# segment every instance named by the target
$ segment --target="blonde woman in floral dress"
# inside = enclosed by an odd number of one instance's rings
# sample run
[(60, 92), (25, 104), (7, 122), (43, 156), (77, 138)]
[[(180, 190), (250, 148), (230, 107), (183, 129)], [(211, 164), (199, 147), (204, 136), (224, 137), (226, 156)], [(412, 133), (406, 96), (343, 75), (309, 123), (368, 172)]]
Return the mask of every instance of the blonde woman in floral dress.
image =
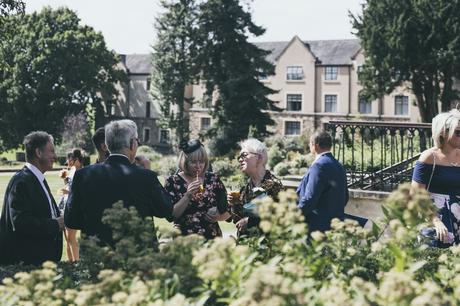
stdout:
[(186, 143), (181, 144), (181, 151), (178, 161), (180, 172), (171, 176), (166, 180), (165, 187), (180, 215), (174, 222), (176, 227), (181, 231), (183, 235), (194, 234), (198, 234), (203, 236), (207, 239), (211, 239), (222, 236), (222, 232), (217, 221), (227, 220), (230, 216), (227, 204), (227, 194), (224, 185), (216, 174), (207, 171), (209, 164), (207, 152), (199, 140), (193, 139)]
[(246, 174), (249, 178), (246, 185), (240, 189), (239, 195), (235, 196), (230, 194), (226, 197), (231, 205), (231, 209), (233, 220), (236, 224), (238, 236), (247, 234), (247, 229), (258, 226), (260, 219), (254, 212), (254, 206), (251, 202), (256, 198), (265, 196), (269, 196), (276, 200), (279, 192), (284, 189), (281, 181), (270, 172), (266, 167), (268, 157), (266, 145), (256, 139), (250, 138), (241, 143), (241, 150), (238, 159), (241, 171)]

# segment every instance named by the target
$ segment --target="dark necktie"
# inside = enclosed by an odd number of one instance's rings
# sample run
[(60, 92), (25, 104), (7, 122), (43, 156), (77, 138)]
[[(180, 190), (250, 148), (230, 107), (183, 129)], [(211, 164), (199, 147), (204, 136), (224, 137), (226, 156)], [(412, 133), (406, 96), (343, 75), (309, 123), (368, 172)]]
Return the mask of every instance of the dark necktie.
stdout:
[(61, 216), (60, 215), (59, 211), (53, 197), (48, 184), (47, 183), (46, 179), (44, 179), (43, 182), (48, 193), (49, 197), (51, 201), (51, 206), (53, 210), (52, 215), (55, 215), (57, 217)]

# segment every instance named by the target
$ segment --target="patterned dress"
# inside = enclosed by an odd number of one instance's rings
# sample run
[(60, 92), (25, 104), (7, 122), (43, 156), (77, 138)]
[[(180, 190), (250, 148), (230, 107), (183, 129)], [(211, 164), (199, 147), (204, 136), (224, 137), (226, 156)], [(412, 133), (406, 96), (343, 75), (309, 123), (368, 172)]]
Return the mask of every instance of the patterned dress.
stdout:
[[(256, 226), (260, 223), (260, 218), (255, 216), (249, 215), (244, 211), (243, 205), (250, 202), (255, 199), (259, 195), (254, 192), (255, 187), (253, 184), (251, 179), (249, 179), (246, 185), (240, 189), (240, 198), (236, 203), (231, 206), (231, 211), (233, 222), (236, 223), (242, 218), (249, 217), (248, 222), (247, 229)], [(284, 189), (284, 187), (279, 179), (275, 176), (267, 169), (259, 187), (263, 189), (267, 195), (276, 201), (278, 198), (278, 193)], [(247, 232), (238, 232), (237, 235), (247, 234)]]
[[(460, 167), (440, 165), (436, 164), (433, 172), (433, 164), (428, 164), (418, 161), (417, 162), (414, 169), (412, 180), (419, 183), (426, 185), (434, 204), (438, 210), (438, 216), (448, 230), (454, 237), (453, 243), (458, 244), (460, 243)], [(441, 247), (447, 247), (452, 244), (446, 244), (437, 240), (434, 246)], [(433, 175), (430, 182), (431, 173)]]
[[(221, 237), (222, 233), (218, 223), (206, 220), (205, 216), (210, 208), (216, 207), (221, 214), (228, 211), (227, 200), (227, 193), (223, 184), (217, 175), (206, 171), (204, 181), (204, 194), (198, 200), (194, 199), (190, 200), (189, 204), (180, 218), (174, 222), (176, 227), (181, 231), (183, 235), (194, 234), (198, 234), (203, 236), (207, 239), (212, 239), (216, 237)], [(183, 177), (178, 174), (174, 174), (168, 178), (165, 184), (165, 188), (172, 198), (174, 204), (184, 197), (187, 190), (187, 183)]]

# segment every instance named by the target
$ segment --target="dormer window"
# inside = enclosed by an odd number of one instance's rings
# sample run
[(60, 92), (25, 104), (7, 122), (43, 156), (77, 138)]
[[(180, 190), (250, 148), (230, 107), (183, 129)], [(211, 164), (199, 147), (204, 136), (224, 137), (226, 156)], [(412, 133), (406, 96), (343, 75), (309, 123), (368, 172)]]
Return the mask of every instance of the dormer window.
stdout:
[(325, 80), (337, 80), (338, 72), (338, 67), (336, 66), (326, 66), (325, 69)]

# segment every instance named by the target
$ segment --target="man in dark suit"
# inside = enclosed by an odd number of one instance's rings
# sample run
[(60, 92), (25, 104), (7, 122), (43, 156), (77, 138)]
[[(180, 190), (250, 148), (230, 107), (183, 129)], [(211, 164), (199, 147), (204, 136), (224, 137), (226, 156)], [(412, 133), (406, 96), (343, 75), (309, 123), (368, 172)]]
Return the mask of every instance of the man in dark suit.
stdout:
[(122, 201), (125, 207), (134, 206), (142, 217), (153, 216), (172, 220), (173, 207), (169, 196), (160, 183), (155, 173), (149, 170), (140, 168), (133, 163), (139, 143), (136, 123), (130, 120), (111, 121), (105, 128), (105, 140), (111, 155), (104, 162), (82, 168), (75, 173), (65, 211), (65, 226), (72, 229), (81, 229), (83, 234), (96, 236), (104, 243), (113, 246), (114, 242), (112, 238), (111, 228), (102, 223), (103, 212), (117, 202)]
[(298, 206), (302, 211), (309, 228), (309, 232), (318, 231), (325, 231), (330, 229), (330, 223), (333, 218), (344, 219), (344, 209), (348, 199), (348, 190), (345, 170), (342, 166), (334, 157), (330, 151), (332, 144), (332, 137), (326, 132), (320, 131), (314, 133), (310, 139), (310, 151), (315, 154), (316, 158), (308, 171), (304, 176), (297, 190), (299, 199)]
[(27, 135), (24, 140), (27, 161), (23, 169), (18, 172), (11, 178), (6, 191), (0, 221), (0, 264), (15, 264), (21, 262), (38, 265), (48, 260), (57, 262), (61, 259), (62, 251), (62, 231), (64, 227), (64, 222), (49, 188), (44, 176), (45, 172), (51, 170), (56, 159), (52, 136), (45, 132), (37, 131)]

